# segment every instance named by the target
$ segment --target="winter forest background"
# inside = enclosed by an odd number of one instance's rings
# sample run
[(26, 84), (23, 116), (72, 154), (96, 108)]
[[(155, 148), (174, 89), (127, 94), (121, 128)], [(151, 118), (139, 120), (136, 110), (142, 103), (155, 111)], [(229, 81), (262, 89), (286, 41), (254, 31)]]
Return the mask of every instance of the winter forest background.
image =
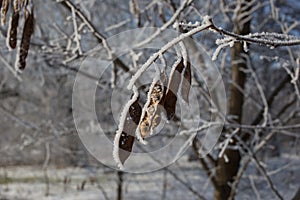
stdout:
[[(123, 1), (111, 0), (58, 0), (28, 1), (29, 5), (34, 7), (34, 30), (24, 71), (20, 73), (14, 68), (18, 55), (18, 48), (11, 50), (7, 47), (7, 36), (10, 29), (9, 20), (16, 2), (3, 0), (2, 4), (9, 2), (6, 23), (0, 26), (0, 135), (0, 199), (196, 199), (300, 199), (300, 157), (299, 153), (300, 109), (299, 77), (300, 73), (300, 3), (296, 0), (130, 0)], [(210, 65), (218, 66), (225, 88), (226, 96), (221, 97), (226, 103), (227, 112), (221, 135), (213, 150), (204, 158), (200, 154), (202, 137), (201, 130), (195, 131), (184, 117), (177, 116), (169, 124), (172, 130), (181, 122), (181, 137), (183, 141), (189, 140), (186, 151), (175, 163), (159, 170), (147, 173), (135, 174), (117, 171), (98, 162), (86, 149), (80, 140), (73, 119), (72, 95), (75, 78), (78, 73), (97, 84), (97, 91), (95, 95), (95, 105), (98, 119), (111, 141), (118, 127), (112, 115), (111, 101), (112, 95), (124, 92), (124, 96), (118, 96), (112, 109), (121, 110), (130, 98), (130, 92), (125, 92), (125, 82), (158, 50), (144, 49), (137, 49), (115, 59), (109, 54), (130, 43), (132, 38), (120, 38), (111, 50), (106, 47), (106, 39), (125, 31), (145, 27), (157, 27), (160, 31), (151, 33), (153, 37), (148, 40), (162, 39), (164, 32), (171, 29), (177, 32), (174, 38), (189, 34), (186, 38), (181, 40), (184, 44), (188, 54), (196, 55), (196, 64), (192, 70), (192, 81), (191, 86), (196, 95), (201, 112), (201, 116), (191, 112), (193, 119), (197, 119), (201, 126), (206, 125), (207, 120), (225, 113), (216, 113), (216, 109), (212, 109), (211, 95), (219, 95), (210, 93), (204, 82), (193, 69), (197, 68), (204, 74), (213, 73)], [(97, 58), (93, 65), (97, 65), (97, 59), (113, 61), (101, 77), (95, 77), (93, 72), (86, 72), (78, 69), (87, 57)], [(145, 148), (155, 149), (157, 145), (170, 142), (175, 135), (171, 130), (168, 134), (159, 134), (152, 136), (149, 145), (144, 146), (136, 142), (136, 151), (141, 151)], [(20, 16), (17, 39), (20, 45), (26, 14)], [(165, 61), (169, 66), (175, 59), (174, 54), (165, 54)], [(145, 77), (150, 84), (155, 75), (155, 71), (150, 71)], [(95, 122), (90, 122), (85, 129), (91, 132), (95, 131)], [(203, 25), (208, 25), (204, 30), (191, 32)], [(141, 88), (145, 99), (147, 88)], [(2, 7), (1, 21), (5, 14)], [(199, 49), (195, 42), (205, 49)]]

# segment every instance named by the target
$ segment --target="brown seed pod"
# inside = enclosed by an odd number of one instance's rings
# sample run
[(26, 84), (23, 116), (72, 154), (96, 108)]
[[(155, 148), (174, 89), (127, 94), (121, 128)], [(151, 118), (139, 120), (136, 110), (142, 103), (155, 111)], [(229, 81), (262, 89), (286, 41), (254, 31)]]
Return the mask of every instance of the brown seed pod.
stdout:
[(124, 128), (121, 134), (119, 141), (119, 148), (118, 152), (119, 158), (122, 164), (125, 162), (131, 153), (134, 142), (134, 137), (141, 115), (142, 109), (138, 102), (138, 98), (129, 108), (128, 114), (127, 114), (125, 123), (124, 124)]
[(17, 12), (13, 12), (12, 17), (11, 17), (9, 26), (7, 40), (8, 40), (7, 44), (9, 48), (15, 49), (17, 44), (17, 32), (19, 20), (19, 11), (15, 11)]
[(14, 0), (13, 6), (14, 10), (14, 12), (20, 11), (19, 10), (19, 0)]
[(181, 91), (181, 95), (184, 101), (188, 103), (189, 103), (189, 95), (191, 84), (191, 69), (190, 62), (188, 61), (185, 67), (184, 72), (183, 78), (182, 80)]
[(2, 7), (3, 0), (0, 0), (0, 11)]
[(167, 117), (168, 121), (169, 120), (174, 116), (176, 109), (177, 95), (181, 81), (181, 75), (183, 71), (184, 67), (184, 63), (182, 58), (180, 58), (180, 60), (178, 63), (175, 67), (175, 69), (171, 75), (168, 86), (168, 89), (165, 96), (164, 103), (164, 107), (166, 111)]
[(164, 87), (163, 82), (158, 81), (154, 86), (151, 92), (150, 90), (150, 103), (147, 108), (144, 116), (143, 119), (140, 124), (140, 131), (142, 138), (144, 138), (150, 134), (156, 126), (158, 126), (160, 122), (161, 117), (160, 119), (161, 112), (160, 105), (164, 98)]
[(17, 70), (24, 70), (24, 69), (26, 65), (26, 60), (28, 53), (30, 45), (31, 35), (33, 34), (34, 28), (34, 18), (33, 7), (30, 12), (25, 13), (25, 22), (24, 26), (23, 31), (20, 48), (19, 51), (18, 61), (16, 66)]
[(28, 1), (26, 0), (20, 0), (20, 6), (21, 8), (25, 6), (26, 4), (27, 6)]
[(140, 125), (140, 131), (142, 138), (144, 138), (149, 134), (150, 130), (150, 125), (148, 121), (149, 121), (148, 117), (146, 115), (145, 118), (143, 120)]
[(1, 9), (1, 24), (4, 25), (5, 25), (6, 21), (6, 16), (9, 6), (9, 0), (4, 0), (3, 4), (1, 1), (2, 4)]
[(163, 99), (164, 91), (163, 92), (164, 88), (164, 87), (165, 86), (161, 85), (159, 82), (155, 84), (150, 96), (151, 100), (151, 104), (156, 105)]
[(129, 5), (130, 10), (131, 14), (133, 14), (135, 17), (136, 18), (138, 27), (141, 25), (140, 16), (140, 12), (138, 4), (136, 0), (130, 0)]

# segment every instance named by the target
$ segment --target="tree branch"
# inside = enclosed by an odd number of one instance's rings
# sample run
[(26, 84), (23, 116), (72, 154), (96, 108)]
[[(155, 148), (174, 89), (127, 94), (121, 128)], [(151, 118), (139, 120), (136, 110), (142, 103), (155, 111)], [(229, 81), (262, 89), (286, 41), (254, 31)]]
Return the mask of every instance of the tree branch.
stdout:
[[(80, 9), (75, 6), (70, 0), (56, 0), (60, 3), (71, 12), (72, 12), (73, 9), (75, 13), (87, 26), (92, 33), (97, 39), (99, 43), (103, 45), (103, 46), (107, 51), (109, 55), (110, 59), (113, 59), (114, 57), (107, 43), (106, 42), (106, 37), (98, 31), (97, 30), (96, 28), (90, 21), (83, 13)], [(129, 66), (128, 68), (127, 65), (123, 63), (123, 61), (118, 58), (115, 58), (116, 59), (112, 61), (123, 70), (126, 72), (130, 71), (129, 70)]]

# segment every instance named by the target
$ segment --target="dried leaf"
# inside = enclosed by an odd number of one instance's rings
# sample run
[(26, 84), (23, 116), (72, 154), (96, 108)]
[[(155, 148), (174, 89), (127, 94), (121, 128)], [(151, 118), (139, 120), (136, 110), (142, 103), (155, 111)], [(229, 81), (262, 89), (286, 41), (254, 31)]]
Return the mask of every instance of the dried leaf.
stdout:
[(16, 68), (18, 69), (16, 70), (24, 70), (24, 69), (26, 65), (26, 60), (28, 53), (30, 45), (30, 40), (34, 30), (34, 20), (33, 7), (30, 13), (29, 11), (26, 16), (25, 22), (23, 30), (22, 38), (20, 47), (18, 60)]
[(184, 101), (188, 103), (189, 103), (189, 95), (191, 84), (191, 69), (190, 62), (187, 62), (187, 65), (185, 66), (184, 75), (182, 80), (181, 91), (181, 95)]
[(174, 63), (176, 64), (175, 69), (171, 75), (170, 74), (170, 78), (168, 86), (168, 90), (165, 96), (164, 103), (164, 107), (166, 111), (167, 117), (168, 121), (169, 120), (174, 116), (176, 109), (177, 95), (181, 81), (181, 73), (183, 72), (184, 66), (183, 59), (181, 58), (180, 62), (177, 63), (179, 64)]
[(4, 2), (1, 8), (1, 24), (4, 25), (5, 25), (6, 21), (6, 15), (8, 10), (9, 4), (9, 0), (4, 0)]
[(13, 12), (12, 16), (10, 20), (10, 24), (9, 26), (7, 40), (8, 38), (8, 46), (13, 49), (15, 49), (17, 44), (17, 31), (19, 20), (19, 11), (15, 11), (17, 12)]
[(136, 130), (140, 120), (142, 109), (138, 102), (138, 98), (129, 108), (129, 113), (127, 114), (126, 119), (122, 133), (119, 140), (119, 158), (122, 164), (125, 162), (131, 153), (135, 137), (134, 138), (135, 132)]

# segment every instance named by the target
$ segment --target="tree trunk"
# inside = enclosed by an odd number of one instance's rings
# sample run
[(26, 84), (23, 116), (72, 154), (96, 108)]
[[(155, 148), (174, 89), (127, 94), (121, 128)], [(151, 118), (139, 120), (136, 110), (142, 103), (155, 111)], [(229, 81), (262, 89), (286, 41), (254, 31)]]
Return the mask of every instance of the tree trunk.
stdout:
[[(235, 43), (231, 51), (232, 82), (230, 86), (229, 109), (229, 115), (235, 116), (234, 121), (240, 124), (242, 119), (242, 111), (243, 103), (244, 99), (243, 94), (240, 90), (244, 89), (246, 78), (246, 74), (241, 70), (247, 68), (245, 61), (242, 57), (242, 54), (246, 54), (243, 48), (243, 44), (239, 43)], [(229, 197), (231, 192), (231, 188), (230, 186), (234, 179), (238, 171), (241, 158), (240, 154), (238, 150), (228, 148), (224, 152), (223, 157), (219, 158), (217, 162), (216, 175), (216, 180), (218, 185), (215, 190), (214, 199), (217, 200), (227, 200)], [(241, 4), (239, 13), (234, 21), (235, 22), (234, 29), (235, 33), (243, 35), (250, 33), (250, 19), (244, 23), (240, 23), (246, 18), (239, 19), (242, 13), (243, 12), (247, 12), (251, 7), (245, 8), (246, 4), (251, 0), (247, 0)], [(235, 145), (236, 141), (235, 140), (229, 145)], [(241, 131), (237, 134), (241, 134)]]

